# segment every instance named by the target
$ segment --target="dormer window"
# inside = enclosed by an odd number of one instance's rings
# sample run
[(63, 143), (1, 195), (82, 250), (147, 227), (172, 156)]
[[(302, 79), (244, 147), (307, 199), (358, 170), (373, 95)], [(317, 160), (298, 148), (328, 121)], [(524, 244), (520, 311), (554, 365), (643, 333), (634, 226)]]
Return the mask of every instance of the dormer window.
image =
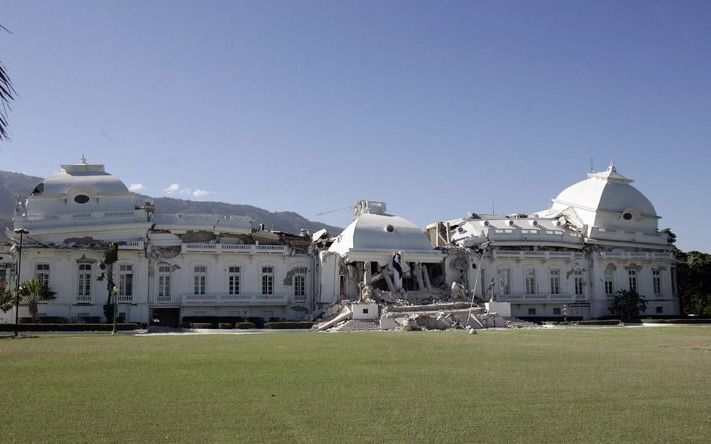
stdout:
[(84, 194), (79, 194), (74, 197), (74, 202), (78, 203), (79, 204), (84, 204), (90, 201), (90, 197)]

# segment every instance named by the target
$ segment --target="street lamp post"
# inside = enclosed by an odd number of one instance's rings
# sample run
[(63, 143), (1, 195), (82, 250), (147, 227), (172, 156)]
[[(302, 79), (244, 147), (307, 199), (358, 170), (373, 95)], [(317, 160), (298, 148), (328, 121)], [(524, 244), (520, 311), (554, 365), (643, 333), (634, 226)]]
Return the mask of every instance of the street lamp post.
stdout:
[(118, 303), (117, 299), (119, 290), (118, 287), (114, 286), (112, 290), (113, 298), (114, 298), (113, 313), (113, 320), (112, 335), (117, 333), (117, 319)]
[(20, 235), (20, 239), (18, 249), (18, 259), (16, 267), (15, 306), (15, 321), (14, 336), (17, 337), (19, 336), (18, 332), (19, 322), (19, 308), (20, 302), (19, 298), (20, 292), (20, 281), (21, 263), (22, 255), (23, 235), (28, 234), (28, 230), (22, 228), (13, 229), (15, 233)]

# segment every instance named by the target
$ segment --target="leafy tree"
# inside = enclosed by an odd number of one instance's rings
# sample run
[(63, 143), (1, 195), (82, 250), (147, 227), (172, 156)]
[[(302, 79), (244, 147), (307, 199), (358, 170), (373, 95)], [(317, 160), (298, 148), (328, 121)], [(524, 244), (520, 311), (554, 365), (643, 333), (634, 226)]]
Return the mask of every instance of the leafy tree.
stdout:
[(692, 251), (687, 253), (679, 252), (677, 254), (678, 263), (677, 266), (677, 282), (679, 295), (681, 304), (685, 312), (699, 315), (703, 315), (711, 305), (711, 255), (697, 251)]
[(114, 305), (112, 301), (112, 294), (115, 298), (114, 291), (113, 292), (115, 285), (113, 277), (113, 266), (118, 260), (118, 244), (114, 242), (107, 247), (104, 252), (104, 257), (99, 266), (102, 271), (98, 278), (101, 281), (106, 280), (107, 296), (107, 302), (104, 306), (104, 312), (107, 322), (113, 318)]
[(677, 238), (676, 234), (672, 232), (670, 228), (665, 228), (661, 230), (659, 232), (667, 235), (667, 242), (671, 245), (675, 244)]
[(640, 312), (644, 311), (647, 306), (645, 297), (634, 291), (620, 290), (615, 293), (614, 298), (609, 307), (610, 313), (620, 316), (623, 320), (627, 320), (639, 317)]
[(11, 309), (14, 305), (14, 297), (13, 293), (8, 286), (6, 282), (0, 280), (0, 311), (5, 312)]
[(20, 295), (22, 303), (27, 304), (33, 322), (37, 322), (38, 306), (38, 302), (44, 302), (55, 299), (56, 293), (50, 290), (48, 286), (43, 284), (38, 278), (33, 278), (24, 282), (20, 287)]

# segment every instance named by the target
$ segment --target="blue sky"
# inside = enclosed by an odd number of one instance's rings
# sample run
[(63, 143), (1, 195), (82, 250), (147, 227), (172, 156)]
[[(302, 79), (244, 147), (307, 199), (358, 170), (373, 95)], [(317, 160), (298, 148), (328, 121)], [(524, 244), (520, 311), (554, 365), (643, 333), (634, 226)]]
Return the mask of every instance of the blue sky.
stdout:
[(478, 211), (517, 212), (545, 209), (561, 190), (584, 177), (592, 164), (601, 171), (612, 161), (654, 204), (664, 226), (678, 233), (680, 248), (711, 251), (711, 235), (704, 222), (711, 213), (711, 149), (711, 2), (705, 1), (226, 1), (0, 1), (0, 23), (13, 33), (0, 32), (0, 55), (19, 92), (9, 117), (11, 141), (0, 145), (0, 168), (45, 177), (84, 154), (130, 184), (142, 184), (145, 193), (158, 197), (173, 189), (177, 197), (251, 204), (271, 210), (294, 210), (309, 218), (344, 226), (352, 216), (347, 210), (316, 217), (319, 212), (345, 207), (359, 199), (386, 200), (390, 210), (421, 225)]

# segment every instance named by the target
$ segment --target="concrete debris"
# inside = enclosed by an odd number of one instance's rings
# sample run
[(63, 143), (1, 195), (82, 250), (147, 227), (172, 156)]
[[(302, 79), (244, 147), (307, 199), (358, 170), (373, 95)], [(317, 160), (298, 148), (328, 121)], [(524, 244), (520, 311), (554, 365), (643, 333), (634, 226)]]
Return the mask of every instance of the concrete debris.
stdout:
[[(342, 306), (342, 310), (329, 320), (320, 323), (315, 325), (314, 328), (319, 331), (324, 331), (329, 329), (352, 318), (352, 312), (349, 306)], [(336, 305), (341, 305), (339, 304), (333, 304)]]
[(361, 299), (353, 302), (344, 300), (325, 309), (321, 322), (313, 328), (319, 331), (353, 331), (386, 330), (419, 331), (436, 330), (466, 329), (469, 334), (475, 334), (477, 330), (489, 328), (527, 328), (536, 325), (517, 320), (510, 320), (487, 307), (462, 300), (464, 295), (456, 285), (451, 291), (436, 289), (429, 291), (394, 292), (372, 289), (367, 292), (368, 299)]

